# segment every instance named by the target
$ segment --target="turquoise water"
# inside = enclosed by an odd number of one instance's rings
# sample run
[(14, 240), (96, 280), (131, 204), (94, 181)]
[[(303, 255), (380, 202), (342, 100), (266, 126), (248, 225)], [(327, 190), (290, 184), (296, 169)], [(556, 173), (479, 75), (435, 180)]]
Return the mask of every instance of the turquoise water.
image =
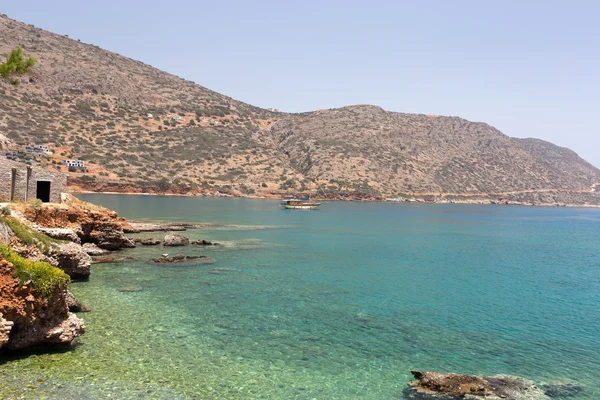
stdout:
[[(81, 199), (112, 208), (127, 218), (212, 223), (212, 228), (184, 232), (190, 239), (207, 239), (224, 243), (221, 247), (168, 249), (147, 247), (120, 252), (137, 259), (123, 264), (94, 264), (90, 281), (72, 284), (72, 291), (94, 311), (82, 314), (88, 330), (76, 347), (67, 352), (34, 354), (5, 360), (0, 366), (1, 398), (27, 398), (290, 399), (402, 399), (412, 369), (482, 374), (516, 374), (539, 382), (574, 381), (587, 387), (573, 399), (600, 399), (600, 210), (489, 206), (358, 203), (327, 203), (318, 211), (280, 210), (276, 201), (263, 200), (104, 195), (81, 195)], [(156, 265), (147, 261), (163, 252), (212, 256), (218, 262), (211, 265)], [(162, 237), (161, 233), (138, 234), (140, 237)]]

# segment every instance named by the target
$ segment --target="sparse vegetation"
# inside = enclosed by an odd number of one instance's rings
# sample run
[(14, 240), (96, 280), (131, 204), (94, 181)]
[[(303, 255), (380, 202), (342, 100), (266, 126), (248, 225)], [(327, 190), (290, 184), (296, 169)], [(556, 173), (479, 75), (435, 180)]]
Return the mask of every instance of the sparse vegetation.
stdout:
[(50, 265), (49, 263), (31, 261), (21, 256), (4, 244), (0, 244), (0, 254), (8, 261), (12, 263), (15, 270), (15, 276), (22, 283), (31, 280), (36, 292), (43, 297), (49, 298), (60, 288), (65, 288), (71, 281), (69, 276), (63, 271)]

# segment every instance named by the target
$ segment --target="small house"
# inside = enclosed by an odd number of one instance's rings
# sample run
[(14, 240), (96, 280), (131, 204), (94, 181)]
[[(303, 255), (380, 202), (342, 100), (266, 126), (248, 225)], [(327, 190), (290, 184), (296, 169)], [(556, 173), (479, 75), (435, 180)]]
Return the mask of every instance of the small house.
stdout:
[(0, 199), (7, 201), (24, 201), (37, 198), (44, 202), (50, 202), (61, 203), (61, 194), (67, 191), (67, 175), (57, 171), (53, 171), (42, 168), (29, 166), (23, 163), (5, 159), (0, 159)]
[(82, 169), (85, 167), (84, 162), (85, 161), (79, 160), (65, 160), (64, 163), (67, 167), (71, 168)]

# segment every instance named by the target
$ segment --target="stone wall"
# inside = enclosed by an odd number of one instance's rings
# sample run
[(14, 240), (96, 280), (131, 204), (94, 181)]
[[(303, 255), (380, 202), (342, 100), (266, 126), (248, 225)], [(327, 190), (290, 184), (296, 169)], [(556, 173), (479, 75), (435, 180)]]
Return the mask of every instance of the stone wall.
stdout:
[[(4, 159), (0, 159), (0, 200), (7, 201), (24, 201), (28, 199), (36, 198), (37, 186), (37, 181), (50, 181), (50, 202), (61, 203), (61, 193), (67, 192), (67, 175), (61, 172), (48, 170), (36, 167), (31, 167), (28, 180), (28, 166), (23, 163), (8, 160)], [(13, 175), (14, 173), (14, 197), (11, 199)]]

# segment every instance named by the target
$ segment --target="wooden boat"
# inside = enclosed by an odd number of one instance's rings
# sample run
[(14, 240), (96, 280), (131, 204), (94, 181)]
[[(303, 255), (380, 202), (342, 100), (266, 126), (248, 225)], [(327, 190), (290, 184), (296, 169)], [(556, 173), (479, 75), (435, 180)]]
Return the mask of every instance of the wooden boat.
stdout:
[(288, 196), (279, 204), (286, 209), (294, 209), (311, 210), (318, 209), (321, 203), (311, 201), (310, 198), (297, 198), (293, 196)]

